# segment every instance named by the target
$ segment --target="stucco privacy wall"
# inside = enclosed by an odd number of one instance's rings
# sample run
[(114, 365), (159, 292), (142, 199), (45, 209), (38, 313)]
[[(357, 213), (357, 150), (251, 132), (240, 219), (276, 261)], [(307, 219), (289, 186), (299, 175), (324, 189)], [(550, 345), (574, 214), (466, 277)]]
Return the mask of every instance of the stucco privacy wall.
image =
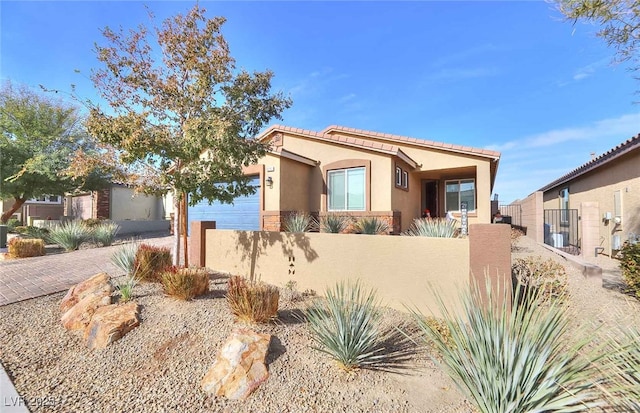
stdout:
[(154, 196), (150, 196), (143, 194), (136, 194), (131, 188), (121, 187), (111, 187), (111, 203), (110, 207), (111, 213), (111, 219), (115, 221), (126, 220), (155, 220), (164, 218), (163, 204), (161, 198)]
[(521, 226), (526, 229), (526, 236), (531, 238), (540, 243), (544, 242), (544, 238), (543, 227), (544, 223), (543, 208), (543, 192), (538, 191), (531, 194), (523, 200), (511, 204), (514, 205), (521, 205)]

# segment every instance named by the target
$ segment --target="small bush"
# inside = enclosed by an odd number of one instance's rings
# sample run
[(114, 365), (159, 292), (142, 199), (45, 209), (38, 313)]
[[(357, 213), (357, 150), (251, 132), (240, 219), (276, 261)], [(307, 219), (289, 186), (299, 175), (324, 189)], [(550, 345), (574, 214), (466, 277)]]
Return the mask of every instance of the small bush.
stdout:
[(519, 250), (517, 245), (518, 241), (524, 234), (521, 230), (515, 228), (511, 228), (510, 238), (511, 244), (511, 251), (515, 251)]
[(227, 299), (232, 313), (238, 320), (252, 323), (267, 322), (277, 317), (277, 313), (279, 301), (279, 291), (277, 287), (266, 284), (262, 282), (249, 281), (240, 276), (233, 276), (229, 278), (228, 286)]
[(8, 220), (6, 226), (7, 224), (7, 231), (12, 233), (15, 232), (16, 232), (15, 229), (16, 227), (20, 226), (20, 221), (14, 218)]
[(93, 227), (93, 239), (96, 244), (100, 246), (111, 246), (117, 234), (120, 229), (120, 226), (113, 222), (103, 222)]
[(94, 228), (100, 225), (106, 221), (103, 219), (90, 218), (88, 219), (82, 220), (83, 224), (89, 228)]
[(563, 266), (551, 258), (544, 260), (539, 256), (531, 256), (524, 258), (516, 258), (512, 265), (512, 275), (514, 288), (519, 288), (523, 289), (521, 297), (539, 290), (544, 301), (561, 298), (567, 294), (568, 288), (566, 271)]
[(386, 221), (381, 220), (376, 217), (363, 217), (355, 222), (354, 226), (354, 231), (358, 234), (366, 234), (373, 235), (384, 234), (388, 233), (390, 228)]
[(205, 294), (209, 291), (209, 274), (207, 270), (203, 268), (194, 267), (186, 268), (180, 268), (173, 266), (162, 272), (162, 282), (164, 293), (170, 296), (183, 300), (190, 300), (198, 296)]
[[(449, 348), (455, 348), (455, 344), (453, 341), (450, 328), (446, 321), (440, 318), (435, 317), (431, 316), (427, 316), (423, 318), (423, 323), (428, 326), (431, 331), (439, 335), (439, 341), (445, 345)], [(437, 349), (437, 345), (426, 337), (426, 340)]]
[(640, 242), (634, 243), (625, 242), (621, 251), (621, 256), (620, 267), (622, 271), (623, 279), (627, 285), (628, 289), (638, 298), (640, 299)]
[(45, 245), (43, 239), (30, 239), (14, 238), (9, 241), (8, 246), (8, 253), (10, 257), (15, 258), (23, 258), (39, 256), (45, 255)]
[(330, 233), (345, 233), (352, 221), (350, 217), (333, 213), (328, 214), (320, 218), (320, 228), (321, 232)]
[(333, 288), (326, 291), (326, 300), (316, 300), (305, 312), (305, 316), (312, 334), (312, 338), (316, 345), (314, 348), (327, 354), (337, 362), (340, 367), (348, 371), (363, 367), (372, 367), (384, 360), (382, 341), (383, 334), (380, 330), (381, 314), (377, 307), (378, 303), (374, 290), (365, 291), (359, 282), (354, 283), (339, 283)]
[(298, 212), (300, 211), (288, 214), (284, 220), (283, 226), (286, 232), (290, 232), (294, 233), (301, 232), (307, 232), (316, 230), (318, 226), (316, 219), (309, 214), (305, 212)]
[(28, 227), (26, 226), (19, 225), (15, 227), (14, 228), (14, 232), (20, 234), (26, 234), (27, 230), (28, 232)]
[(137, 250), (134, 263), (134, 277), (140, 280), (160, 282), (161, 278), (163, 272), (172, 265), (172, 256), (168, 248), (157, 247), (146, 244), (141, 244)]
[(445, 218), (421, 218), (419, 219), (414, 219), (409, 229), (403, 233), (403, 235), (428, 237), (451, 238), (455, 238), (457, 235), (457, 220), (449, 220)]
[(80, 220), (75, 220), (63, 223), (50, 229), (49, 238), (52, 242), (59, 245), (67, 251), (77, 250), (82, 244), (90, 240), (92, 236), (91, 230), (84, 225)]

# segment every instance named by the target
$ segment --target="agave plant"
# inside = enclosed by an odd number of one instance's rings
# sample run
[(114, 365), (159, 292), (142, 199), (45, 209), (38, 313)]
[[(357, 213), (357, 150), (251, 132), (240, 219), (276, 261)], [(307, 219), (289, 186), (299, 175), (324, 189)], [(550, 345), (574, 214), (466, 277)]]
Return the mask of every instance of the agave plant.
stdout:
[(120, 229), (120, 226), (113, 222), (103, 222), (93, 228), (93, 238), (95, 243), (102, 246), (111, 246), (117, 234)]
[(131, 242), (124, 244), (115, 251), (111, 258), (113, 264), (125, 273), (123, 280), (118, 284), (117, 289), (119, 290), (122, 302), (127, 302), (133, 297), (133, 293), (140, 280), (135, 275), (134, 267), (135, 263), (135, 259), (139, 245), (135, 240), (131, 240)]
[(309, 213), (297, 211), (286, 216), (283, 224), (286, 232), (306, 232), (314, 230), (317, 226), (317, 221)]
[(347, 216), (335, 214), (336, 213), (330, 213), (321, 217), (320, 222), (320, 231), (327, 233), (341, 233), (347, 230), (351, 222), (351, 218)]
[(89, 241), (92, 236), (92, 231), (79, 220), (74, 220), (63, 223), (50, 229), (49, 238), (52, 242), (61, 246), (67, 251), (77, 250), (83, 243)]
[(477, 285), (461, 294), (462, 311), (458, 313), (449, 312), (441, 297), (437, 293), (438, 307), (443, 315), (451, 337), (447, 339), (420, 314), (414, 311), (414, 316), (426, 338), (433, 344), (441, 355), (446, 370), (453, 380), (475, 405), (480, 412), (503, 413), (560, 411), (571, 412), (587, 410), (596, 405), (599, 394), (595, 383), (596, 371), (589, 359), (582, 356), (588, 341), (583, 340), (571, 345), (567, 344), (568, 330), (568, 319), (565, 308), (555, 301), (545, 306), (535, 304), (543, 297), (531, 293), (522, 299), (531, 300), (530, 304), (511, 307), (509, 300), (502, 299), (510, 294), (505, 288), (496, 288), (493, 292), (489, 281), (482, 293)]
[(450, 220), (443, 218), (422, 218), (420, 219), (414, 219), (411, 227), (402, 235), (415, 236), (449, 238), (456, 238), (457, 230), (457, 220)]
[(371, 367), (383, 362), (385, 356), (382, 352), (383, 335), (380, 329), (381, 314), (377, 308), (378, 302), (374, 290), (365, 291), (360, 283), (343, 283), (339, 283), (333, 288), (326, 291), (326, 300), (317, 300), (305, 310), (305, 315), (315, 343), (314, 348), (327, 354), (337, 362), (340, 367), (348, 371), (361, 367)]
[(369, 234), (371, 235), (384, 234), (388, 232), (390, 228), (386, 221), (381, 220), (376, 217), (361, 217), (354, 225), (354, 229), (356, 233), (361, 234)]

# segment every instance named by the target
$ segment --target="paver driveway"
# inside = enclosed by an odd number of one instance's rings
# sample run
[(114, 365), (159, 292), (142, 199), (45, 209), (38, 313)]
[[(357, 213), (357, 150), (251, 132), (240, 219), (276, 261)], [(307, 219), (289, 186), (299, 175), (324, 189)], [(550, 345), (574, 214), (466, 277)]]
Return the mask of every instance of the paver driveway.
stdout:
[[(116, 246), (86, 249), (65, 253), (54, 254), (31, 258), (4, 260), (0, 261), (0, 306), (28, 299), (63, 291), (99, 272), (106, 272), (112, 275), (120, 275), (121, 271), (110, 262), (113, 252), (120, 247)], [(152, 245), (170, 247), (173, 238), (169, 236), (158, 236), (143, 239), (141, 241)]]

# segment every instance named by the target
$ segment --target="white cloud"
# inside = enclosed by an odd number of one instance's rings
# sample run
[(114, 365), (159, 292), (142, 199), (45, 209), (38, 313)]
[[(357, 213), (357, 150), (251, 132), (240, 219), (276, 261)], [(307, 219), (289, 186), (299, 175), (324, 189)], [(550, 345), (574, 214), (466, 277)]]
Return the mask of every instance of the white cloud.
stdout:
[(481, 67), (471, 68), (466, 67), (462, 68), (447, 68), (431, 73), (427, 74), (426, 79), (428, 81), (458, 80), (479, 78), (496, 76), (500, 74), (500, 70), (495, 67)]

